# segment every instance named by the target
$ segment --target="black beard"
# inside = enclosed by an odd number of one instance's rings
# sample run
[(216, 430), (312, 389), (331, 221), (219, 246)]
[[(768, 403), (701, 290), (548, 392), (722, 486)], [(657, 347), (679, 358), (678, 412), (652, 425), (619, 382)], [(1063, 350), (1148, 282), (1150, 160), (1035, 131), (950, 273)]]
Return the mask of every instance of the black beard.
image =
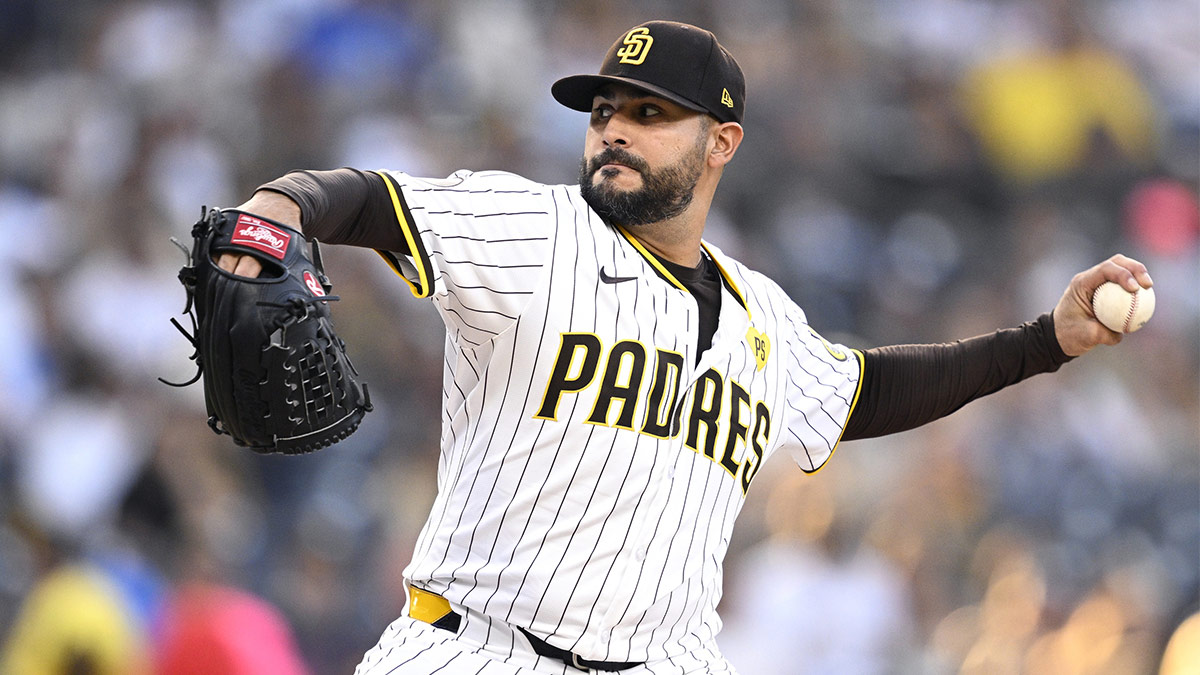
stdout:
[[(685, 160), (657, 171), (651, 171), (644, 160), (614, 146), (607, 149), (589, 161), (585, 158), (581, 160), (579, 182), (582, 196), (592, 209), (607, 222), (629, 227), (664, 221), (680, 214), (689, 206), (702, 171), (702, 164)], [(604, 165), (611, 162), (621, 164), (640, 172), (644, 185), (636, 190), (627, 191), (615, 189), (607, 180), (596, 186), (593, 182), (594, 174)]]

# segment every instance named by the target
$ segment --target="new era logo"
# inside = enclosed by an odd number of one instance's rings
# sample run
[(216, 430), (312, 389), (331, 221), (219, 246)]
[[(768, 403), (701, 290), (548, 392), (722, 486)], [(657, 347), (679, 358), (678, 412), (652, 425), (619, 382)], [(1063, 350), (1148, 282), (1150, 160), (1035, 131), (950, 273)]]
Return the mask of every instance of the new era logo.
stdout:
[(723, 105), (730, 108), (734, 108), (734, 102), (727, 88), (722, 91), (721, 101)]

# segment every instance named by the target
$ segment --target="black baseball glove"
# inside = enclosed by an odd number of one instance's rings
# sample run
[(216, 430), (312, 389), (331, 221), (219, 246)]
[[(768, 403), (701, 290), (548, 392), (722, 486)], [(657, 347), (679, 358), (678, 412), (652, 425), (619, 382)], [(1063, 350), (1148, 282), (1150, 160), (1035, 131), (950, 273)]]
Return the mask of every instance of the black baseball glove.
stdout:
[[(318, 243), (312, 240), (312, 255), (302, 233), (284, 225), (237, 210), (205, 209), (192, 230), (194, 244), (179, 275), (188, 295), (184, 312), (192, 318), (193, 331), (190, 335), (174, 318), (172, 322), (193, 343), (198, 373), (186, 383), (165, 383), (184, 387), (202, 378), (210, 426), (217, 434), (229, 434), (237, 444), (262, 453), (301, 454), (322, 448), (349, 437), (372, 407), (366, 385), (358, 383), (358, 375), (330, 321), (331, 285), (322, 268)], [(218, 268), (214, 258), (224, 251), (254, 255), (264, 266), (258, 278), (238, 276)]]

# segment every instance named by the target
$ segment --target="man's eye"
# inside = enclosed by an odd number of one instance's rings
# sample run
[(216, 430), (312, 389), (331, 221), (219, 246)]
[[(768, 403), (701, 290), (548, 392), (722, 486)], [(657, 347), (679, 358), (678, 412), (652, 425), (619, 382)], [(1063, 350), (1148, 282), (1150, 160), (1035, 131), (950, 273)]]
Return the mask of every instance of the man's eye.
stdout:
[(652, 117), (661, 114), (661, 111), (656, 107), (649, 105), (642, 105), (640, 111), (641, 116), (646, 117)]
[(612, 115), (612, 108), (605, 106), (601, 106), (593, 109), (592, 112), (593, 119), (606, 119)]

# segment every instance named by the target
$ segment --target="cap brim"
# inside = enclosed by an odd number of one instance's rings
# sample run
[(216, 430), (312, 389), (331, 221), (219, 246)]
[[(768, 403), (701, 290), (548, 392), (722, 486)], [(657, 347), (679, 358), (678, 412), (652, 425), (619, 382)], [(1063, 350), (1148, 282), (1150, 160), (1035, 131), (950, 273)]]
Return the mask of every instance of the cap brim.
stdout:
[(559, 103), (571, 109), (583, 112), (591, 112), (596, 92), (604, 85), (614, 83), (626, 84), (698, 112), (709, 112), (703, 106), (657, 86), (632, 78), (604, 75), (576, 75), (563, 78), (555, 82), (551, 88), (552, 95)]

